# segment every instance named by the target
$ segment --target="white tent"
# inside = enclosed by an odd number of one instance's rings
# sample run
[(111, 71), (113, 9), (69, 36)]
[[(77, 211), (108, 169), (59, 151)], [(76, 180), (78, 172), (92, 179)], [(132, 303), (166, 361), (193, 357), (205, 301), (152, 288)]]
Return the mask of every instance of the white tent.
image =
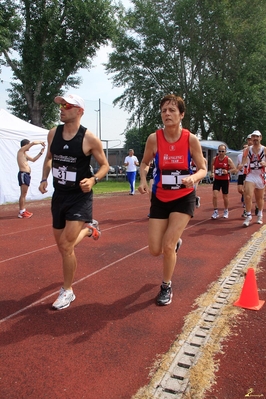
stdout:
[[(18, 173), (17, 157), (17, 153), (20, 148), (20, 140), (27, 139), (31, 141), (39, 140), (43, 141), (47, 144), (47, 138), (48, 130), (36, 126), (22, 120), (14, 116), (3, 109), (0, 109), (0, 186), (0, 205), (9, 202), (17, 202), (20, 195), (20, 190), (17, 177)], [(48, 181), (48, 192), (43, 195), (38, 189), (40, 181), (42, 177), (42, 170), (44, 158), (46, 153), (46, 148), (44, 154), (36, 162), (29, 162), (31, 169), (31, 182), (26, 199), (27, 200), (38, 200), (52, 196), (53, 190), (52, 177), (50, 173)], [(34, 145), (29, 151), (29, 155), (33, 157), (39, 153), (42, 147), (41, 145)]]

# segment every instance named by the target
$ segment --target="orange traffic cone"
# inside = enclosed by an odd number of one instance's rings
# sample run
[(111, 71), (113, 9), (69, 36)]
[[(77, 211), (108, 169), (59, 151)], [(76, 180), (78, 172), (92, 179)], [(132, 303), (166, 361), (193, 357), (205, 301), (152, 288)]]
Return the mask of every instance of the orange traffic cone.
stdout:
[(234, 304), (234, 306), (238, 306), (244, 308), (254, 310), (259, 310), (263, 305), (265, 301), (261, 300), (259, 300), (259, 298), (257, 290), (257, 285), (254, 270), (253, 268), (249, 268), (247, 272), (246, 276), (240, 297)]

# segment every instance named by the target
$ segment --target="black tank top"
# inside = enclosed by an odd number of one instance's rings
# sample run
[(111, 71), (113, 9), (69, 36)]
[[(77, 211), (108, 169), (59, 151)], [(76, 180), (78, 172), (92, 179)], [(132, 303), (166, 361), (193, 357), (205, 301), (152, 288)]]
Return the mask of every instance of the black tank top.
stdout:
[(52, 164), (53, 184), (55, 189), (60, 191), (73, 193), (75, 191), (80, 192), (79, 182), (84, 178), (88, 178), (92, 176), (90, 165), (91, 155), (85, 155), (82, 148), (83, 141), (86, 130), (87, 129), (80, 124), (79, 130), (71, 140), (65, 141), (62, 136), (64, 125), (59, 125), (56, 130), (50, 149), (52, 156)]

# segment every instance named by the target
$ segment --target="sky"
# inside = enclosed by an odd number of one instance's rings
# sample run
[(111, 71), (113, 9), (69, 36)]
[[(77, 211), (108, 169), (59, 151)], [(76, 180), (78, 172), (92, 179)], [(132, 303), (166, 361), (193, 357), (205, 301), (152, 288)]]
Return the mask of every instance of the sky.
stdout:
[[(113, 103), (114, 99), (123, 93), (123, 88), (114, 88), (111, 81), (111, 75), (106, 75), (103, 64), (107, 62), (108, 58), (108, 53), (111, 52), (111, 48), (107, 46), (101, 48), (92, 62), (93, 67), (89, 70), (81, 70), (76, 74), (82, 78), (82, 82), (78, 89), (69, 89), (68, 93), (76, 94), (82, 97), (85, 101), (85, 112), (82, 118), (81, 123), (91, 131), (103, 140), (103, 146), (105, 149), (108, 144), (108, 148), (123, 147), (124, 143), (124, 135), (123, 133), (126, 128), (129, 114), (117, 106), (113, 108)], [(12, 80), (12, 74), (9, 68), (2, 67), (2, 71), (0, 75), (0, 107), (9, 112), (7, 105), (8, 94), (6, 90), (10, 87), (10, 83)], [(125, 7), (130, 6), (130, 0), (121, 0)], [(101, 116), (101, 122), (99, 125), (99, 113)], [(100, 107), (101, 112), (98, 111)]]

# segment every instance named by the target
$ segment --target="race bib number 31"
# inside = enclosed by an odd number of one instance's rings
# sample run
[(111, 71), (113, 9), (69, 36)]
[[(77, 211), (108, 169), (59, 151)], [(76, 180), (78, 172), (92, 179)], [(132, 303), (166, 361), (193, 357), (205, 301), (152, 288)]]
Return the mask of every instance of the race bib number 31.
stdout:
[(68, 187), (72, 187), (75, 185), (76, 181), (77, 172), (75, 167), (71, 166), (67, 166), (56, 164), (54, 164), (52, 172), (53, 172), (53, 176), (57, 183)]

